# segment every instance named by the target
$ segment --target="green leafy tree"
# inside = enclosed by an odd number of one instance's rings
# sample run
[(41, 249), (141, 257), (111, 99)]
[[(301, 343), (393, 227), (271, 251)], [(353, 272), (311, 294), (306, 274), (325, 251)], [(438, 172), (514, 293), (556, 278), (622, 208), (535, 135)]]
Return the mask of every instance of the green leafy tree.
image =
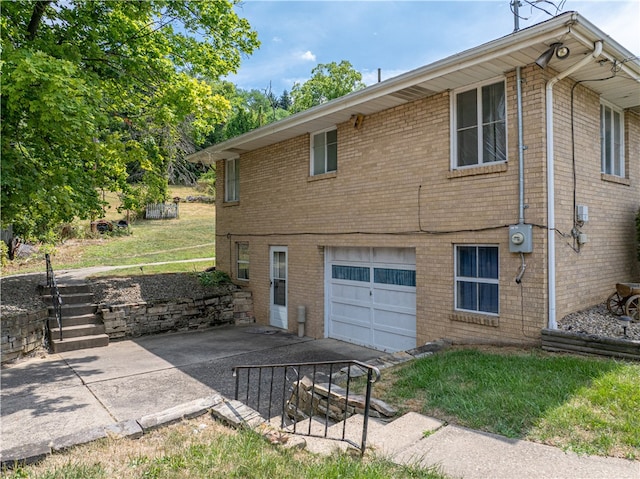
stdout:
[(0, 65), (3, 77), (1, 96), (1, 191), (2, 224), (13, 224), (16, 233), (25, 237), (44, 238), (59, 223), (98, 215), (101, 210), (100, 189), (121, 192), (125, 208), (135, 208), (150, 200), (162, 200), (166, 195), (168, 173), (174, 163), (204, 140), (216, 124), (224, 120), (232, 106), (202, 78), (216, 78), (238, 70), (242, 54), (251, 54), (258, 45), (257, 36), (246, 20), (235, 15), (232, 1), (174, 1), (170, 0), (126, 1), (63, 0), (55, 1), (30, 1), (2, 2), (0, 25), (2, 36)]
[(311, 71), (312, 77), (303, 84), (295, 83), (291, 91), (291, 100), (292, 104), (290, 110), (295, 113), (311, 108), (365, 87), (366, 86), (362, 81), (362, 75), (358, 71), (354, 69), (350, 62), (343, 60), (338, 64), (334, 62), (327, 64), (319, 64)]
[(231, 108), (224, 121), (216, 125), (215, 130), (199, 146), (203, 148), (212, 144), (218, 143), (237, 136), (286, 117), (291, 113), (281, 108), (279, 99), (270, 93), (268, 88), (264, 93), (258, 89), (247, 90), (237, 89), (234, 85), (226, 82), (213, 87), (218, 90), (224, 90), (226, 98), (230, 100)]

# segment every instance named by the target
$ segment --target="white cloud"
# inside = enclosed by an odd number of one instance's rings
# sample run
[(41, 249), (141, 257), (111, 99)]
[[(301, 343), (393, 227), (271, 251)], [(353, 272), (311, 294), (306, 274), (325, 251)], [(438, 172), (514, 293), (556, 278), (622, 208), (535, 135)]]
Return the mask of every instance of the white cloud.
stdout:
[(276, 43), (281, 43), (282, 41), (282, 39), (278, 36), (274, 36), (272, 39), (273, 42)]
[(311, 61), (315, 62), (316, 60), (316, 55), (314, 54), (310, 51), (306, 51), (299, 57), (303, 60), (307, 61)]

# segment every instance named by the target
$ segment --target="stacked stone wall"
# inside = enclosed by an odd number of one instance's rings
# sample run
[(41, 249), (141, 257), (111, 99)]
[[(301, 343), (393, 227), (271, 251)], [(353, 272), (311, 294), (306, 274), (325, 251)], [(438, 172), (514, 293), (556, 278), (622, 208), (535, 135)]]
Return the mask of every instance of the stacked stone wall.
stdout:
[(254, 322), (252, 307), (251, 293), (246, 291), (227, 291), (222, 293), (202, 298), (184, 298), (167, 301), (146, 302), (109, 305), (100, 305), (98, 310), (105, 325), (106, 332), (112, 340), (165, 332), (193, 330), (225, 325), (249, 323)]
[(42, 309), (42, 310), (26, 313), (19, 314), (14, 316), (2, 317), (1, 351), (2, 359), (2, 363), (8, 362), (30, 353), (43, 345), (45, 334), (45, 326), (48, 316), (48, 309)]

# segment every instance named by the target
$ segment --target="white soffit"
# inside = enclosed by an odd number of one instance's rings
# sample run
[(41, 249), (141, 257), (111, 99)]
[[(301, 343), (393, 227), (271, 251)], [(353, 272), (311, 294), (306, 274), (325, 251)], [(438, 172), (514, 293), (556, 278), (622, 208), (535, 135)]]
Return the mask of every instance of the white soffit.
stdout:
[[(599, 40), (604, 41), (604, 48), (598, 62), (592, 62), (570, 76), (575, 80), (582, 82), (606, 99), (622, 108), (629, 108), (640, 113), (640, 62), (632, 58), (632, 54), (575, 12), (568, 12), (545, 22), (528, 28), (360, 90), (213, 146), (189, 156), (188, 161), (209, 163), (326, 128), (348, 121), (352, 115), (361, 114), (367, 115), (448, 90), (497, 77), (520, 66), (532, 64), (553, 42), (563, 42), (571, 51), (570, 58), (563, 60), (553, 58), (549, 65), (550, 70), (561, 72), (592, 52), (594, 43)], [(612, 76), (607, 81), (592, 81)], [(611, 72), (615, 62), (615, 75)]]

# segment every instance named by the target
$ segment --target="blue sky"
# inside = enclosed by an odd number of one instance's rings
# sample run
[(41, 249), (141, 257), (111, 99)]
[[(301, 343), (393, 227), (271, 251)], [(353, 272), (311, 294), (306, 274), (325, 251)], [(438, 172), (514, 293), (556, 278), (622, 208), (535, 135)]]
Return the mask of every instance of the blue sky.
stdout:
[[(511, 33), (515, 28), (509, 0), (447, 1), (411, 0), (395, 1), (357, 1), (353, 0), (331, 1), (245, 0), (235, 7), (238, 14), (247, 19), (258, 34), (262, 46), (252, 56), (243, 58), (239, 72), (226, 78), (241, 88), (265, 91), (270, 85), (274, 94), (280, 95), (284, 89), (290, 90), (294, 83), (306, 81), (317, 64), (347, 60), (361, 73), (366, 84), (377, 82), (377, 68), (381, 69), (383, 80)], [(553, 0), (556, 5), (563, 4), (562, 11), (577, 11), (636, 55), (640, 55), (640, 0), (622, 1), (590, 0)], [(550, 15), (521, 1), (520, 14), (520, 29), (548, 19)], [(550, 12), (556, 11), (549, 1), (536, 4)]]

